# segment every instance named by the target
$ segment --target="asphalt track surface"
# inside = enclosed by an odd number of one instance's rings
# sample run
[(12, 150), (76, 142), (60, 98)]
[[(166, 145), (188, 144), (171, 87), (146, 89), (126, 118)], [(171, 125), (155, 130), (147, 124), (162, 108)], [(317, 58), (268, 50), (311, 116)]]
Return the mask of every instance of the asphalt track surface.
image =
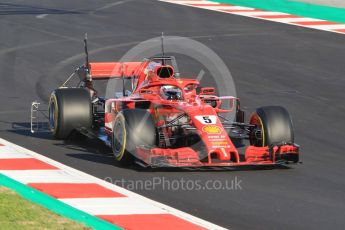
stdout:
[[(135, 190), (139, 193), (225, 227), (236, 229), (342, 229), (344, 225), (345, 201), (345, 156), (343, 147), (345, 106), (344, 81), (345, 69), (345, 36), (336, 34), (221, 13), (152, 1), (133, 0), (114, 3), (103, 1), (12, 1), (0, 4), (0, 106), (0, 136), (6, 139), (63, 163), (101, 178), (110, 177), (116, 179), (137, 180), (150, 180), (154, 177), (164, 177), (170, 181), (175, 179), (196, 180), (241, 180), (241, 190), (231, 191), (226, 190), (176, 191), (159, 188), (152, 190)], [(239, 96), (248, 113), (261, 105), (284, 105), (293, 116), (296, 142), (302, 146), (301, 151), (304, 164), (295, 166), (291, 169), (192, 172), (188, 171), (153, 171), (136, 168), (121, 168), (115, 164), (109, 150), (96, 141), (56, 141), (47, 133), (31, 135), (29, 131), (29, 110), (31, 101), (35, 99), (45, 100), (57, 84), (62, 82), (71, 71), (83, 61), (81, 40), (85, 32), (89, 32), (90, 50), (96, 50), (106, 46), (111, 48), (94, 53), (93, 60), (114, 60), (138, 42), (160, 35), (161, 30), (170, 35), (191, 37), (214, 50), (229, 67), (234, 78)]]

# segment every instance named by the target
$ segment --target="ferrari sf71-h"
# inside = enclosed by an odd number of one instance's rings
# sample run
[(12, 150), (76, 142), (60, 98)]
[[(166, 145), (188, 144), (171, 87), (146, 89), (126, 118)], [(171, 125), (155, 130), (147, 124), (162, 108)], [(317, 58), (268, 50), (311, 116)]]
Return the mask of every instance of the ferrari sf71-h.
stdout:
[[(241, 109), (239, 99), (232, 96), (218, 96), (215, 87), (200, 87), (198, 80), (183, 78), (176, 73), (176, 62), (174, 57), (166, 56), (158, 56), (138, 62), (87, 62), (75, 71), (82, 83), (77, 87), (66, 87), (66, 84), (52, 92), (49, 102), (49, 125), (54, 137), (58, 139), (67, 139), (75, 130), (88, 136), (91, 134), (99, 138), (112, 148), (115, 158), (121, 165), (129, 165), (135, 162), (141, 165), (156, 167), (192, 167), (262, 165), (273, 165), (289, 163), (297, 163), (299, 159), (299, 147), (294, 142), (293, 126), (287, 110), (279, 106), (268, 106), (258, 108), (250, 117), (249, 122), (245, 123), (244, 113)], [(130, 82), (130, 90), (124, 88), (121, 92), (114, 93), (108, 98), (98, 96), (99, 92), (94, 88), (94, 82), (103, 79), (111, 81), (116, 80), (124, 84)], [(235, 144), (247, 139), (249, 144), (241, 154)], [(228, 119), (225, 115), (232, 112), (234, 119)]]

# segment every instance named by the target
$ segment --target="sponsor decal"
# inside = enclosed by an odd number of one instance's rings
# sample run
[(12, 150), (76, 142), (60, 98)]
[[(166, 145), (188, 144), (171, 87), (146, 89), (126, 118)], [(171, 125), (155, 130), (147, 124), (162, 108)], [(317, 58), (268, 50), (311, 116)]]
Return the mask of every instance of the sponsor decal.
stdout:
[(218, 138), (219, 142), (221, 140), (226, 140), (226, 136), (224, 135), (212, 135), (208, 136), (208, 138), (216, 141)]
[(230, 146), (227, 141), (211, 141), (210, 143), (213, 149), (214, 148), (222, 148), (222, 149), (226, 148), (230, 148)]
[(222, 130), (219, 126), (213, 125), (207, 125), (203, 127), (202, 130), (207, 133), (210, 134), (219, 134), (223, 131)]
[(212, 145), (221, 146), (227, 146), (228, 144), (228, 142), (226, 141), (218, 141), (214, 142), (211, 142)]

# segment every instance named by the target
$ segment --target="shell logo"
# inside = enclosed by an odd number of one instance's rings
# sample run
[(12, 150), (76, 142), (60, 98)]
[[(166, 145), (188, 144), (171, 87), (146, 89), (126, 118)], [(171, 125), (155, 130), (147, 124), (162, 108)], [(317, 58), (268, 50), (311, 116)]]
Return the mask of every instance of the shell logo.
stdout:
[(209, 134), (220, 134), (222, 130), (221, 129), (219, 126), (212, 125), (209, 125), (205, 126), (201, 129), (205, 132)]

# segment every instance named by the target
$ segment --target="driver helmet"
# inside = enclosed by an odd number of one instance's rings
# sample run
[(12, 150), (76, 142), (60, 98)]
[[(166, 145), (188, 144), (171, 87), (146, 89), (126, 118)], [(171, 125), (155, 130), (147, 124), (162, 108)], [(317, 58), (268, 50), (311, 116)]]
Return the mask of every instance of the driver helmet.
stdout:
[(163, 99), (168, 100), (181, 100), (182, 98), (182, 91), (179, 87), (175, 86), (169, 85), (167, 86), (162, 86), (160, 90), (160, 94)]

